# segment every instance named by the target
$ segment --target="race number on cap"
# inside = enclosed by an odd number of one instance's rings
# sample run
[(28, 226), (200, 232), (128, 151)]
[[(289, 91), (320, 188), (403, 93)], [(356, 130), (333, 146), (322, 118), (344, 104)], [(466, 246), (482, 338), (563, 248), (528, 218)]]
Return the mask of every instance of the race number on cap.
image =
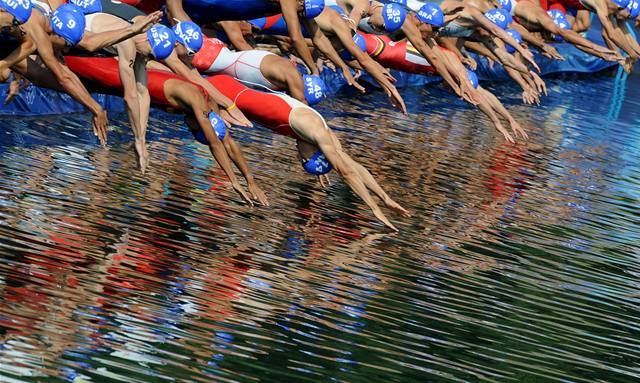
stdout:
[(209, 113), (208, 117), (212, 127), (218, 138), (218, 139), (222, 141), (226, 135), (227, 130), (225, 124), (222, 119), (219, 115), (212, 111), (212, 112)]
[(417, 18), (422, 22), (439, 27), (444, 26), (444, 15), (442, 10), (437, 4), (433, 3), (427, 3), (422, 6), (416, 14)]
[(84, 34), (85, 26), (85, 19), (84, 14), (80, 8), (72, 4), (65, 4), (61, 6), (51, 15), (50, 24), (54, 32), (55, 33), (60, 36), (69, 44), (73, 46), (77, 45), (81, 41)]
[(325, 5), (325, 0), (304, 0), (304, 7), (305, 17), (308, 19), (312, 19), (316, 17), (321, 14), (324, 9)]
[(25, 23), (30, 17), (32, 10), (32, 4), (30, 0), (0, 0), (0, 7), (9, 13), (14, 17), (21, 23)]
[(322, 101), (325, 96), (326, 90), (326, 86), (323, 81), (319, 76), (311, 75), (303, 75), (304, 90), (305, 98), (310, 106), (317, 104)]
[(406, 18), (406, 10), (401, 6), (397, 4), (384, 4), (382, 11), (383, 21), (386, 31), (391, 33), (401, 28)]
[(202, 48), (203, 44), (203, 35), (200, 27), (196, 24), (187, 20), (186, 22), (178, 22), (173, 28), (177, 41), (187, 48), (190, 53), (196, 53)]
[(162, 60), (168, 57), (172, 52), (174, 48), (176, 40), (174, 32), (169, 28), (161, 24), (157, 24), (147, 31), (147, 37), (154, 57), (159, 60)]
[(102, 6), (100, 0), (70, 0), (69, 3), (73, 4), (80, 8), (83, 12), (85, 14), (99, 13), (102, 12)]

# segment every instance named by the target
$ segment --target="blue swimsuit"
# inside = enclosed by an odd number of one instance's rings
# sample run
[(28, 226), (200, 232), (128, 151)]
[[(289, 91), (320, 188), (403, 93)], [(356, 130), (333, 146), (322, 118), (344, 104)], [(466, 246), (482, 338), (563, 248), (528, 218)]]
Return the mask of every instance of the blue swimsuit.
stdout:
[(253, 19), (269, 15), (273, 15), (281, 13), (280, 6), (276, 3), (265, 0), (183, 0), (183, 6), (186, 12), (190, 15), (194, 22), (201, 24), (205, 24), (213, 22), (229, 20), (244, 20)]

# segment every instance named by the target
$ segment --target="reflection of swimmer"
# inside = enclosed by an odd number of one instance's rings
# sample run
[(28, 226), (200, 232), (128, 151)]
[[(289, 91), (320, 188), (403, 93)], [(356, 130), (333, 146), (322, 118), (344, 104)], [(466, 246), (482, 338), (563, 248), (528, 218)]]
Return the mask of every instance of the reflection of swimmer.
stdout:
[(303, 160), (303, 166), (307, 172), (320, 176), (324, 175), (334, 168), (342, 175), (347, 183), (355, 193), (363, 199), (372, 210), (375, 216), (392, 229), (396, 229), (382, 212), (368, 191), (373, 191), (383, 202), (388, 207), (404, 216), (409, 216), (408, 212), (388, 196), (364, 167), (353, 160), (342, 148), (337, 138), (328, 127), (322, 117), (314, 110), (294, 99), (284, 95), (263, 93), (249, 89), (232, 78), (227, 76), (218, 75), (207, 78), (213, 85), (233, 100), (251, 119), (280, 134), (294, 138), (297, 142), (299, 154)]
[[(251, 196), (263, 204), (268, 204), (265, 195), (255, 183), (239, 147), (232, 138), (230, 134), (226, 134), (221, 141), (213, 130), (209, 116), (211, 107), (201, 89), (178, 76), (168, 72), (148, 70), (149, 90), (153, 103), (159, 106), (177, 108), (185, 111), (190, 115), (188, 121), (192, 127), (196, 126), (203, 131), (208, 140), (210, 149), (214, 157), (228, 176), (234, 189), (247, 201), (252, 201), (235, 177), (229, 158), (230, 157), (245, 176)], [(122, 90), (121, 83), (117, 75), (117, 61), (109, 58), (92, 58), (66, 57), (67, 62), (71, 69), (82, 77), (84, 81), (96, 85), (103, 91), (119, 94)]]

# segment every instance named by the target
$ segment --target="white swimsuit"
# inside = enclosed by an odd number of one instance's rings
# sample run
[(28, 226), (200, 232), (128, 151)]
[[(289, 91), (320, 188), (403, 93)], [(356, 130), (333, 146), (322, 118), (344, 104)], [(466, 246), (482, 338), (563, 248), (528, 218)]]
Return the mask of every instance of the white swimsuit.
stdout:
[(261, 86), (273, 90), (280, 89), (265, 78), (260, 69), (262, 61), (266, 57), (274, 54), (270, 52), (258, 50), (254, 50), (235, 52), (231, 51), (227, 47), (223, 47), (215, 59), (213, 63), (205, 73), (223, 73), (233, 77), (244, 83), (245, 85), (262, 90)]

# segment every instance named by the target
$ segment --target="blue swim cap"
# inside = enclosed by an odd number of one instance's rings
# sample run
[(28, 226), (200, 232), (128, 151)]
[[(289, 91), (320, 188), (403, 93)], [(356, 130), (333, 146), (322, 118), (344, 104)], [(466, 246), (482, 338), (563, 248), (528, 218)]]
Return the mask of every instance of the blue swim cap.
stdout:
[(148, 41), (151, 46), (152, 52), (154, 57), (159, 60), (162, 60), (168, 57), (172, 52), (174, 48), (176, 40), (176, 37), (173, 31), (169, 28), (161, 24), (157, 24), (151, 28), (147, 32)]
[(69, 44), (73, 46), (77, 45), (82, 39), (85, 29), (85, 18), (84, 14), (80, 8), (72, 4), (64, 4), (57, 9), (51, 16), (50, 23), (54, 33), (60, 36)]
[(633, 19), (637, 19), (640, 14), (640, 3), (636, 0), (631, 0), (627, 6), (626, 8), (627, 10), (630, 14), (630, 18)]
[(32, 5), (30, 0), (0, 0), (0, 8), (1, 8), (16, 18), (19, 23), (25, 23), (30, 17), (32, 10)]
[(631, 0), (610, 0), (617, 5), (622, 8), (626, 8), (628, 5), (630, 1)]
[(427, 3), (421, 7), (416, 14), (417, 18), (422, 22), (439, 27), (442, 27), (444, 24), (444, 15), (442, 10), (438, 4), (432, 3)]
[[(366, 42), (364, 38), (361, 34), (356, 32), (352, 39), (360, 49), (361, 51), (366, 52)], [(340, 52), (340, 57), (344, 60), (345, 60), (349, 61), (354, 59), (353, 55), (347, 50), (346, 49)]]
[(179, 22), (172, 28), (176, 36), (176, 40), (181, 44), (187, 48), (189, 54), (194, 54), (198, 52), (202, 47), (203, 43), (203, 35), (200, 27), (196, 24), (190, 21), (184, 22)]
[(304, 90), (305, 98), (310, 106), (317, 104), (322, 101), (325, 96), (326, 92), (326, 86), (323, 80), (319, 76), (313, 75), (303, 75)]
[(325, 0), (304, 0), (304, 7), (305, 17), (308, 19), (312, 19), (316, 17), (321, 14), (325, 6)]
[[(219, 115), (212, 111), (208, 116), (210, 123), (215, 133), (220, 141), (222, 141), (226, 135), (227, 129), (225, 124), (222, 119)], [(209, 143), (203, 130), (199, 129), (196, 131), (191, 131), (194, 138), (200, 143), (208, 146)]]
[(401, 6), (397, 4), (386, 4), (383, 6), (382, 13), (383, 21), (386, 31), (390, 33), (394, 32), (402, 27), (406, 18), (406, 10)]
[[(506, 29), (506, 32), (515, 40), (520, 44), (522, 43), (522, 38), (521, 34), (517, 31), (513, 29)], [(514, 47), (509, 44), (505, 44), (505, 47), (508, 53), (513, 53), (517, 50)]]
[(564, 16), (563, 12), (557, 9), (552, 9), (547, 11), (547, 14), (554, 20), (558, 18), (560, 18)]
[(467, 72), (468, 78), (474, 88), (477, 88), (479, 84), (478, 79), (478, 78), (475, 72), (469, 69), (467, 69)]
[(225, 124), (221, 117), (217, 114), (215, 112), (211, 111), (208, 116), (211, 125), (219, 140), (222, 141), (226, 135), (227, 129)]
[[(408, 7), (408, 1), (406, 0), (387, 0), (386, 2), (390, 3), (394, 3), (402, 5), (406, 7)], [(371, 4), (371, 1), (370, 2)]]
[(102, 6), (100, 0), (70, 0), (69, 3), (75, 5), (81, 9), (84, 14), (98, 13), (102, 12)]
[(511, 12), (512, 8), (512, 4), (510, 0), (498, 0), (502, 9), (504, 9), (509, 12)]
[(302, 165), (306, 172), (315, 175), (320, 176), (328, 173), (334, 168), (322, 152), (321, 150), (317, 150), (307, 161), (302, 160)]
[(506, 29), (509, 22), (509, 18), (510, 14), (503, 9), (491, 9), (484, 14), (484, 16), (495, 24), (502, 29)]

